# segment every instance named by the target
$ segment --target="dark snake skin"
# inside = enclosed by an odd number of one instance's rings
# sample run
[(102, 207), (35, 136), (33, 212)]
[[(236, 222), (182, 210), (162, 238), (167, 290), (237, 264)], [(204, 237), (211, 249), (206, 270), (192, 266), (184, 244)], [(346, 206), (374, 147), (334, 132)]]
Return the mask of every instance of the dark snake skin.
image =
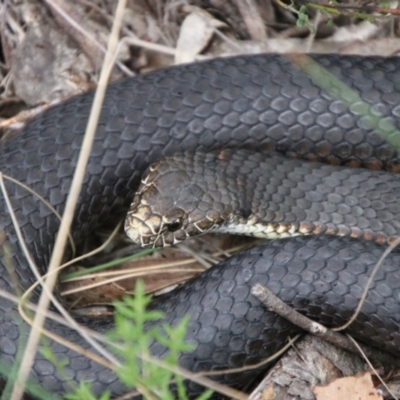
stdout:
[[(143, 170), (160, 156), (182, 151), (219, 149), (229, 147), (260, 148), (313, 159), (398, 170), (399, 154), (370, 128), (356, 110), (319, 87), (284, 56), (262, 55), (215, 60), (199, 64), (167, 69), (110, 85), (104, 104), (73, 227), (73, 233), (79, 242), (106, 220), (114, 220), (126, 211)], [(372, 243), (358, 243), (348, 239), (327, 239), (322, 237), (309, 240), (302, 238), (273, 243), (233, 258), (185, 287), (152, 303), (167, 312), (167, 320), (173, 322), (183, 313), (190, 313), (191, 321), (188, 338), (195, 346), (193, 353), (182, 355), (182, 365), (195, 370), (248, 365), (275, 351), (296, 329), (285, 321), (267, 312), (248, 293), (253, 282), (267, 283), (274, 292), (312, 317), (330, 324), (340, 324), (351, 313), (367, 277), (367, 272), (382, 252), (382, 248)], [(43, 113), (10, 139), (2, 141), (1, 171), (27, 184), (46, 198), (62, 213), (93, 97), (90, 93), (74, 98)], [(396, 59), (349, 57), (324, 55), (312, 57), (353, 89), (381, 115), (381, 127), (393, 140), (394, 130), (399, 129), (400, 99), (400, 62)], [(399, 355), (399, 256), (395, 253), (387, 261), (352, 332), (358, 337)], [(45, 271), (58, 223), (50, 211), (23, 189), (6, 184), (28, 246), (38, 266)], [(0, 288), (15, 293), (9, 271), (22, 290), (28, 287), (34, 280), (18, 245), (3, 198), (0, 228), (6, 235), (0, 270)], [(125, 392), (112, 373), (57, 344), (50, 344), (56, 356), (69, 360), (66, 370), (71, 381), (91, 380), (96, 394), (108, 388), (115, 394)], [(17, 352), (18, 340), (27, 335), (13, 304), (1, 297), (0, 304), (0, 361), (12, 364)], [(68, 383), (43, 356), (37, 355), (31, 376), (52, 392), (54, 398), (69, 388)], [(49, 324), (55, 331), (86, 347), (77, 334), (66, 328)], [(250, 379), (248, 373), (240, 376), (220, 376), (221, 381), (241, 386)], [(162, 355), (163, 349), (153, 345), (153, 354)], [(111, 321), (105, 321), (96, 329), (105, 329)]]
[(241, 149), (225, 149), (209, 152), (186, 152), (163, 158), (152, 164), (144, 174), (125, 221), (125, 231), (132, 240), (143, 247), (160, 247), (172, 245), (194, 236), (209, 232), (226, 232), (271, 239), (281, 238), (301, 234), (330, 234), (374, 241), (382, 244), (394, 241), (400, 231), (400, 174), (330, 165), (288, 158), (276, 153), (264, 153)]

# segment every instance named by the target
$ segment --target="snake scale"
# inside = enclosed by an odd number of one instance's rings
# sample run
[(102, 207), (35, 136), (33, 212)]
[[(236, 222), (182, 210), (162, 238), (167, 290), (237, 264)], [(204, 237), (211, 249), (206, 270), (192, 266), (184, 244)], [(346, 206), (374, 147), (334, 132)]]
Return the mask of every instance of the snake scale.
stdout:
[[(383, 169), (393, 172), (399, 171), (399, 154), (366, 122), (367, 117), (358, 112), (357, 101), (347, 102), (340, 90), (332, 93), (321, 87), (315, 74), (309, 74), (287, 57), (278, 55), (256, 55), (214, 60), (192, 65), (169, 68), (112, 84), (108, 88), (73, 226), (73, 235), (78, 243), (107, 220), (114, 221), (126, 212), (146, 168), (161, 157), (184, 151), (206, 151), (233, 148), (260, 149), (313, 160)], [(321, 235), (274, 241), (235, 256), (171, 293), (155, 299), (151, 306), (165, 311), (167, 321), (176, 322), (185, 312), (191, 316), (187, 338), (194, 346), (194, 351), (181, 355), (181, 365), (195, 371), (219, 368), (238, 367), (255, 363), (272, 353), (297, 332), (297, 328), (263, 308), (249, 293), (254, 282), (265, 284), (285, 301), (311, 317), (329, 325), (340, 325), (350, 315), (360, 296), (370, 270), (384, 250), (379, 244), (346, 238), (334, 238)], [(18, 133), (2, 142), (0, 162), (2, 172), (27, 184), (48, 200), (62, 214), (94, 93), (86, 93), (50, 109), (34, 119)], [(400, 61), (396, 58), (320, 55), (311, 57), (351, 89), (357, 92), (360, 100), (371, 106), (371, 113), (379, 116), (379, 130), (391, 137), (400, 126)], [(400, 271), (400, 255), (393, 253), (377, 276), (362, 312), (348, 331), (358, 338), (399, 356), (400, 341)], [(95, 394), (109, 388), (115, 396), (125, 391), (109, 370), (51, 341), (50, 346), (56, 356), (67, 360), (68, 379), (59, 375), (51, 363), (38, 354), (31, 373), (33, 379), (52, 392), (55, 398), (69, 388), (68, 381), (91, 380)], [(23, 189), (7, 181), (6, 186), (28, 246), (39, 268), (45, 271), (58, 226), (58, 220), (41, 202)], [(34, 281), (17, 241), (2, 195), (0, 229), (5, 234), (0, 271), (0, 288), (15, 294), (15, 286), (24, 290)], [(18, 320), (15, 304), (6, 299), (0, 298), (0, 352), (2, 365), (14, 363), (19, 339), (26, 337), (27, 327)], [(47, 327), (86, 348), (85, 342), (73, 330), (49, 321)], [(222, 375), (217, 380), (242, 388), (257, 371), (235, 375)], [(90, 322), (97, 330), (106, 330), (113, 322), (107, 320)], [(165, 349), (152, 345), (154, 355), (163, 356)], [(201, 389), (189, 383), (192, 396)]]

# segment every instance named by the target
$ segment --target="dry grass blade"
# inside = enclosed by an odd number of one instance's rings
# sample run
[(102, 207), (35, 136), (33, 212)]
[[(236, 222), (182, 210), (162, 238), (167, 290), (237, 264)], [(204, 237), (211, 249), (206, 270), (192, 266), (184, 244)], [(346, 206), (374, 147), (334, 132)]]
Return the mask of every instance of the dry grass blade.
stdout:
[(353, 315), (346, 324), (336, 328), (332, 328), (333, 331), (339, 331), (347, 329), (357, 317), (363, 305), (368, 294), (369, 289), (377, 272), (383, 264), (383, 263), (388, 256), (396, 247), (400, 245), (400, 237), (398, 237), (385, 251), (380, 258), (373, 269), (367, 283), (360, 300), (356, 309)]
[[(96, 272), (91, 274), (87, 274), (80, 276), (73, 277), (63, 280), (63, 282), (72, 282), (76, 281), (85, 280), (89, 278), (98, 277), (116, 277), (118, 280), (121, 275), (126, 275), (134, 273), (140, 274), (142, 276), (147, 273), (151, 273), (164, 272), (165, 270), (170, 271), (170, 267), (175, 271), (176, 267), (178, 267), (193, 263), (194, 259), (185, 259), (183, 260), (170, 262), (168, 261), (162, 263), (161, 265), (157, 263), (154, 265), (142, 267), (126, 268), (119, 270), (106, 270), (102, 272)], [(202, 267), (201, 272), (205, 270)], [(138, 260), (142, 263), (141, 259)], [(196, 269), (195, 272), (199, 272)], [(160, 260), (164, 261), (164, 259)]]
[[(48, 318), (60, 324), (70, 328), (71, 326), (69, 322), (64, 318), (58, 314), (49, 310), (40, 310), (36, 304), (27, 301), (26, 306), (27, 308), (37, 313), (43, 313)], [(81, 328), (91, 337), (102, 343), (110, 343), (110, 340), (104, 335), (96, 331), (86, 327)], [(19, 298), (11, 293), (7, 291), (0, 289), (0, 297), (2, 297), (17, 304), (19, 303)], [(59, 339), (53, 339), (58, 342), (64, 344), (68, 348), (77, 350), (78, 346), (56, 335)], [(100, 363), (109, 367), (113, 364), (105, 360)], [(84, 354), (88, 350), (81, 349), (80, 353)]]
[[(102, 101), (104, 97), (110, 72), (112, 68), (111, 61), (118, 42), (118, 34), (122, 21), (123, 13), (126, 4), (126, 0), (119, 0), (117, 5), (115, 17), (106, 55), (104, 64), (101, 73), (86, 131), (73, 180), (71, 186), (59, 232), (57, 236), (49, 267), (49, 273), (59, 266), (65, 246), (68, 232), (71, 225), (76, 205), (83, 181), (87, 163), (90, 155), (91, 147), (95, 134), (98, 120), (100, 114)], [(35, 355), (40, 336), (40, 329), (43, 325), (45, 318), (40, 312), (35, 317), (33, 325), (22, 360), (17, 379), (17, 383), (14, 387), (10, 400), (20, 400), (23, 396), (25, 384), (27, 380)], [(39, 309), (47, 309), (50, 301), (51, 300), (44, 289), (39, 300)], [(56, 282), (56, 274), (52, 274), (45, 282), (49, 292), (51, 292)]]
[(144, 360), (155, 364), (165, 369), (197, 383), (214, 391), (224, 395), (231, 399), (238, 400), (248, 400), (248, 395), (235, 389), (233, 389), (205, 377), (200, 374), (196, 374), (184, 369), (180, 367), (176, 367), (169, 365), (161, 360), (150, 357), (143, 357)]
[(208, 376), (217, 376), (223, 374), (229, 374), (238, 373), (255, 369), (262, 367), (270, 363), (275, 360), (287, 351), (302, 335), (300, 334), (293, 338), (288, 341), (288, 343), (279, 350), (272, 355), (266, 359), (258, 363), (251, 365), (247, 365), (243, 367), (213, 371), (206, 372), (196, 373), (196, 375), (203, 376), (203, 375)]
[[(83, 286), (77, 287), (73, 289), (67, 290), (62, 292), (61, 295), (65, 296), (84, 291), (98, 287), (103, 286), (123, 280), (131, 278), (140, 278), (151, 275), (159, 275), (161, 271), (158, 269), (155, 271), (144, 271), (121, 274), (119, 276), (104, 280), (100, 282), (97, 282)], [(170, 273), (178, 273), (182, 272), (195, 273), (200, 273), (204, 270), (182, 269), (179, 268), (175, 269), (171, 269), (167, 271)], [(88, 279), (89, 277), (86, 277), (84, 278), (76, 278), (76, 280)], [(92, 275), (90, 278), (94, 278)]]
[(27, 261), (33, 273), (37, 279), (41, 279), (40, 274), (34, 260), (31, 256), (24, 240), (23, 239), (22, 233), (19, 227), (18, 221), (14, 212), (13, 213), (13, 208), (6, 188), (4, 184), (3, 174), (0, 171), (0, 188), (4, 198), (11, 219), (16, 231), (22, 250)]
[[(103, 347), (99, 345), (93, 337), (93, 335), (88, 334), (88, 330), (76, 322), (54, 296), (50, 291), (49, 296), (57, 309), (63, 316), (66, 322), (66, 326), (74, 328), (86, 341), (104, 357), (103, 365), (119, 365), (119, 363), (113, 355)], [(88, 253), (66, 263), (55, 269), (51, 272), (49, 272), (42, 277), (37, 273), (37, 282), (30, 287), (22, 296), (18, 303), (18, 308), (19, 312), (25, 321), (30, 325), (32, 325), (32, 320), (25, 312), (23, 307), (26, 305), (26, 300), (35, 288), (40, 284), (46, 289), (46, 287), (43, 283), (43, 280), (52, 274), (57, 274), (60, 270), (77, 261), (91, 256), (101, 251), (110, 243), (117, 233), (121, 224), (118, 224), (108, 239), (103, 245), (89, 253)], [(58, 342), (63, 343), (58, 340), (58, 336), (45, 329), (42, 329), (42, 333)], [(67, 346), (77, 351), (80, 347), (73, 345), (75, 347)], [(88, 355), (88, 351), (82, 349), (84, 354)], [(44, 316), (48, 315), (48, 310), (45, 311)], [(90, 357), (96, 361), (98, 357), (96, 354), (96, 358)], [(19, 242), (23, 242), (22, 237)]]
[[(42, 201), (45, 206), (48, 207), (59, 220), (59, 221), (63, 220), (61, 216), (51, 204), (44, 198), (28, 186), (9, 176), (2, 174), (3, 179), (7, 180), (21, 187), (36, 197), (41, 201)], [(70, 232), (68, 232), (68, 236), (72, 250), (72, 253), (75, 254), (76, 250), (76, 246), (72, 236)]]
[(368, 365), (375, 374), (382, 384), (388, 391), (395, 400), (400, 400), (395, 395), (390, 389), (388, 386), (383, 380), (378, 372), (374, 367), (368, 358), (365, 354), (362, 349), (354, 339), (349, 335), (347, 335), (350, 341), (351, 340), (352, 341), (355, 347), (357, 347), (360, 353), (361, 354)]
[[(43, 328), (42, 332), (43, 334), (66, 347), (75, 351), (79, 354), (82, 354), (96, 362), (110, 369), (114, 369), (115, 364), (110, 362), (94, 353), (79, 346)], [(54, 321), (67, 327), (71, 327), (70, 322), (66, 320), (58, 314), (47, 310), (44, 314), (46, 318), (52, 319)], [(102, 335), (98, 333), (87, 328), (83, 328), (89, 336), (98, 341), (105, 343), (109, 341)], [(0, 290), (0, 297), (2, 297), (17, 304), (19, 303), (18, 297), (4, 290)], [(37, 312), (41, 312), (36, 305), (31, 303), (27, 303), (26, 306), (32, 311)], [(27, 322), (31, 319), (27, 317)]]
[[(66, 347), (75, 351), (76, 353), (81, 354), (88, 358), (109, 369), (114, 370), (117, 366), (121, 365), (115, 357), (113, 362), (111, 362), (106, 359), (101, 357), (95, 353), (71, 342), (64, 338), (42, 327), (41, 326), (40, 332), (49, 338), (61, 344)], [(31, 325), (33, 324), (33, 320), (22, 310), (21, 314), (25, 321)], [(43, 315), (46, 316), (46, 314)]]
[[(150, 357), (145, 359), (145, 360), (159, 365), (166, 369), (180, 374), (184, 377), (211, 388), (218, 392), (239, 400), (247, 398), (240, 392), (202, 377), (205, 373), (191, 373), (191, 372), (181, 368), (175, 368), (168, 365), (159, 360)], [(92, 352), (82, 348), (43, 328), (42, 332), (43, 334), (68, 348), (86, 356), (99, 364), (111, 369), (115, 369), (115, 365), (100, 357)], [(68, 321), (65, 320), (57, 314), (50, 311), (46, 311), (46, 316), (66, 326), (70, 326)], [(109, 342), (109, 340), (104, 336), (87, 328), (84, 328), (90, 336), (101, 342)], [(16, 303), (20, 300), (10, 293), (0, 290), (0, 295)], [(30, 309), (39, 313), (42, 312), (35, 304), (27, 303), (27, 305)], [(282, 352), (298, 338), (297, 337), (289, 341), (291, 342), (280, 351)], [(227, 373), (236, 372), (236, 370), (227, 370)], [(251, 369), (253, 367), (246, 367), (241, 370)], [(223, 371), (218, 371), (218, 373), (226, 373)], [(118, 346), (118, 344), (114, 342), (114, 346)], [(217, 375), (217, 373), (212, 373), (212, 375)]]
[[(108, 240), (104, 242), (101, 246), (94, 250), (88, 253), (71, 260), (56, 268), (50, 272), (49, 270), (45, 275), (41, 276), (43, 277), (38, 276), (38, 281), (29, 288), (23, 295), (20, 302), (23, 303), (37, 286), (41, 283), (41, 281), (51, 275), (58, 274), (59, 271), (79, 261), (92, 256), (100, 252), (106, 248), (116, 235), (121, 225), (122, 224), (118, 224), (108, 239)], [(58, 303), (58, 301), (52, 299), (52, 301)], [(62, 310), (63, 308), (60, 304), (59, 312), (61, 307)]]
[[(132, 260), (122, 259), (120, 263), (121, 268), (117, 269), (110, 269), (118, 264), (108, 263), (80, 271), (67, 274), (61, 277), (61, 282), (65, 286), (61, 293), (63, 297), (93, 289), (99, 287), (134, 278), (143, 278), (145, 284), (155, 276), (159, 278), (155, 287), (149, 283), (148, 288), (148, 293), (158, 292), (193, 277), (214, 265), (221, 260), (221, 256), (228, 257), (233, 253), (248, 247), (246, 243), (245, 244), (237, 245), (225, 250), (217, 248), (212, 254), (200, 254), (181, 244), (178, 248), (184, 255), (188, 254), (191, 258), (155, 258), (136, 258), (133, 254)], [(124, 283), (122, 287), (134, 287), (133, 283)], [(126, 289), (125, 293), (132, 294), (130, 290)], [(68, 264), (75, 263), (77, 259), (69, 262)], [(207, 256), (210, 262), (205, 261)], [(171, 279), (166, 276), (171, 274)], [(90, 281), (86, 285), (85, 281)]]
[[(0, 172), (0, 186), (12, 220), (18, 239), (20, 245), (29, 264), (31, 270), (37, 280), (35, 284), (23, 294), (18, 302), (18, 310), (23, 319), (30, 325), (32, 325), (32, 321), (30, 317), (27, 316), (23, 307), (24, 306), (24, 302), (34, 288), (41, 284), (44, 290), (55, 306), (64, 317), (68, 323), (68, 326), (73, 327), (78, 332), (101, 354), (112, 363), (117, 363), (117, 359), (108, 352), (89, 336), (86, 333), (81, 327), (69, 314), (51, 292), (44, 283), (44, 277), (42, 277), (35, 263), (30, 254), (19, 226), (9, 198), (8, 193), (5, 187), (2, 174)], [(47, 307), (44, 311), (44, 317), (47, 311)], [(57, 271), (53, 271), (54, 275)], [(52, 335), (56, 337), (58, 335)]]
[[(70, 323), (57, 313), (47, 310), (45, 311), (45, 316), (50, 319), (56, 322), (65, 326), (70, 327)], [(19, 298), (13, 294), (0, 288), (0, 296), (16, 304), (20, 303), (19, 302)], [(82, 327), (85, 331), (97, 340), (101, 342), (105, 342), (104, 336), (86, 327)], [(43, 312), (39, 310), (37, 305), (28, 301), (25, 306), (32, 311), (37, 312)]]

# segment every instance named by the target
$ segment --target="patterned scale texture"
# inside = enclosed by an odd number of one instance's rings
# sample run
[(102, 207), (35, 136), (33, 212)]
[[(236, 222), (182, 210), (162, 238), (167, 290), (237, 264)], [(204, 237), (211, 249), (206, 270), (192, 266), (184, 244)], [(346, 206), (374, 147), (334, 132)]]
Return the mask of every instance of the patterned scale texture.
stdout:
[[(312, 56), (332, 74), (331, 91), (317, 85), (318, 73), (310, 75), (293, 65), (286, 56), (262, 55), (219, 59), (198, 64), (171, 68), (115, 83), (108, 89), (74, 221), (72, 232), (78, 243), (100, 225), (108, 221), (123, 218), (143, 171), (162, 155), (170, 155), (176, 152), (237, 147), (279, 151), (288, 155), (340, 164), (359, 165), (398, 171), (399, 156), (371, 126), (371, 115), (380, 115), (379, 132), (392, 139), (399, 128), (400, 102), (400, 76), (399, 61), (394, 59), (335, 56)], [(62, 213), (80, 148), (94, 93), (87, 93), (50, 109), (31, 121), (25, 128), (1, 142), (0, 170), (28, 185), (48, 200)], [(29, 249), (40, 270), (45, 272), (59, 223), (48, 209), (25, 190), (7, 182), (7, 190)], [(4, 200), (1, 194), (0, 230), (5, 234), (0, 271), (0, 288), (15, 294), (16, 285), (24, 291), (34, 280), (17, 241)], [(106, 387), (116, 394), (124, 391), (109, 371), (54, 343), (51, 347), (57, 356), (67, 359), (68, 380), (76, 381), (86, 378), (94, 382), (95, 393), (101, 393)], [(237, 331), (242, 330), (242, 338), (231, 344), (232, 355), (224, 355), (231, 365), (239, 366), (254, 359), (252, 349), (268, 347), (270, 342), (260, 339), (253, 347), (248, 345), (247, 335), (255, 335), (257, 329), (240, 328), (242, 321), (263, 318), (264, 310), (258, 305), (251, 305), (247, 310), (226, 301), (227, 319), (235, 321), (235, 314), (239, 315), (238, 323), (230, 322)], [(20, 322), (14, 305), (11, 301), (0, 298), (0, 360), (12, 364), (16, 358), (18, 340), (26, 335), (26, 326)], [(50, 363), (37, 356), (31, 376), (55, 395), (66, 390), (68, 385)], [(193, 324), (200, 324), (199, 301), (191, 312), (176, 296), (162, 302), (171, 319), (178, 318), (175, 310), (181, 309), (192, 314)], [(371, 312), (367, 328), (390, 336), (393, 328), (385, 310), (381, 317)], [(344, 278), (335, 290), (355, 289), (351, 272), (336, 273)], [(339, 295), (333, 290), (325, 299), (333, 300), (334, 304), (325, 303), (324, 315), (335, 314)], [(49, 327), (84, 346), (83, 341), (68, 329), (49, 323)], [(276, 347), (286, 338), (285, 330), (272, 328), (270, 338)], [(348, 102), (348, 91), (337, 85), (333, 75), (358, 93), (357, 101)], [(199, 345), (214, 328), (200, 329)], [(243, 266), (248, 262), (245, 255), (235, 259), (232, 265)], [(291, 292), (283, 279), (278, 285), (282, 294)], [(377, 294), (369, 307), (378, 307), (381, 297)], [(391, 292), (396, 279), (383, 280)], [(193, 293), (197, 293), (197, 286), (207, 285), (203, 280), (193, 284)], [(368, 244), (369, 252), (380, 252), (373, 244)], [(237, 289), (238, 303), (246, 294)], [(313, 284), (306, 281), (299, 286), (306, 288)], [(357, 268), (365, 268), (365, 264), (356, 263)], [(359, 114), (367, 103), (367, 112)], [(110, 322), (105, 320), (101, 325), (105, 328)], [(374, 335), (368, 332), (368, 337), (373, 341)], [(191, 364), (183, 358), (183, 365)], [(376, 327), (374, 319), (381, 321)], [(251, 356), (247, 361), (246, 350)], [(302, 278), (315, 273), (311, 271)]]

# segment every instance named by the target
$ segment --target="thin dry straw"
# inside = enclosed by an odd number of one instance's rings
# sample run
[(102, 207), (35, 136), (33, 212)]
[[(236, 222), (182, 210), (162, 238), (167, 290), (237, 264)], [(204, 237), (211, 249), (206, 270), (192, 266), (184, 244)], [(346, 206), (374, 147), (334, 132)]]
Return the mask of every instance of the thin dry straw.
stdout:
[[(60, 265), (67, 239), (68, 234), (72, 221), (85, 173), (101, 109), (101, 104), (103, 100), (112, 66), (111, 60), (117, 46), (120, 28), (126, 3), (126, 0), (119, 0), (117, 6), (113, 25), (109, 40), (108, 47), (100, 77), (98, 87), (96, 91), (89, 119), (77, 165), (58, 234), (56, 240), (48, 270), (49, 274)], [(37, 313), (28, 340), (17, 377), (10, 400), (19, 400), (23, 397), (25, 385), (31, 369), (40, 337), (40, 331), (44, 323), (45, 317), (42, 313)], [(38, 307), (42, 310), (48, 308), (50, 300), (45, 290), (43, 290), (39, 302)], [(52, 291), (57, 279), (57, 274), (51, 274), (46, 280), (46, 285), (49, 291)]]

